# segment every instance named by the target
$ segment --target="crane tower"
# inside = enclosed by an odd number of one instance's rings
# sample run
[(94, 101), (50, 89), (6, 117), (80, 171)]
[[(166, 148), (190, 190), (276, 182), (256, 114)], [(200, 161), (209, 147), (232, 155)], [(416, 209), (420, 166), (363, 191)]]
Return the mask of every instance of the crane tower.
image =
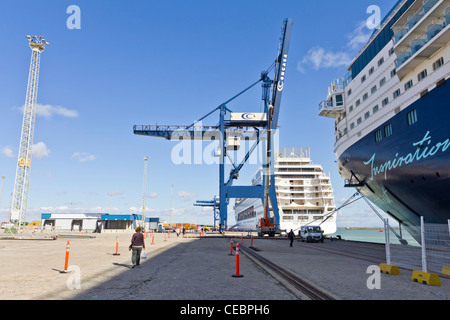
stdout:
[(38, 85), (39, 77), (40, 59), (41, 53), (45, 50), (45, 46), (49, 44), (42, 36), (27, 36), (32, 53), (28, 81), (25, 104), (23, 114), (23, 120), (16, 173), (10, 213), (10, 221), (19, 225), (26, 219), (29, 183), (30, 179), (30, 169), (32, 154), (32, 148), (34, 131)]

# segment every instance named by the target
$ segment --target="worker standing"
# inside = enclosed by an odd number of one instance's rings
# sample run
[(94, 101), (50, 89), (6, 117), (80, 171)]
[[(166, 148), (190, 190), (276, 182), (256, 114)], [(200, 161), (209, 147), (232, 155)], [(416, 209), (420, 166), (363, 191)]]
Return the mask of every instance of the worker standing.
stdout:
[(288, 238), (290, 241), (290, 247), (293, 247), (293, 243), (295, 236), (293, 231), (292, 228), (288, 234)]

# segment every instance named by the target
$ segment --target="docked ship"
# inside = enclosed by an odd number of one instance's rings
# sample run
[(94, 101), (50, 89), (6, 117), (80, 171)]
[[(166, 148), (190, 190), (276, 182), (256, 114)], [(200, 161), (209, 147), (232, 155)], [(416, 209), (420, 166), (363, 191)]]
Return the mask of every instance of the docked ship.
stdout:
[[(279, 228), (288, 232), (292, 229), (296, 234), (303, 225), (320, 226), (325, 235), (336, 233), (336, 209), (330, 177), (325, 174), (321, 165), (312, 163), (310, 157), (310, 148), (282, 148), (274, 153), (275, 162), (274, 164), (275, 186), (280, 221)], [(262, 199), (236, 198), (234, 209), (237, 228), (244, 230), (256, 230), (258, 222), (264, 215)], [(252, 179), (252, 185), (263, 185), (263, 169), (259, 168)], [(270, 205), (268, 210), (272, 211)]]
[(448, 81), (450, 70), (450, 29), (450, 0), (402, 0), (397, 2), (350, 64), (347, 75), (330, 83), (326, 100), (319, 104), (319, 115), (334, 118), (335, 134), (335, 151), (339, 173), (346, 180), (346, 186), (355, 188), (381, 209), (399, 222), (415, 239), (420, 239), (420, 217), (424, 218), (425, 223), (447, 223), (450, 218), (450, 131), (447, 122), (450, 117), (450, 85)]

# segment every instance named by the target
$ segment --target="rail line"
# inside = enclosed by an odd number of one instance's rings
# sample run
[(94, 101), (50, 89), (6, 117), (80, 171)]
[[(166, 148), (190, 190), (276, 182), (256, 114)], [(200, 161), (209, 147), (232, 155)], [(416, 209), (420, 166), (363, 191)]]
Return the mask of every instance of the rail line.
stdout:
[(335, 298), (329, 294), (324, 292), (318, 288), (309, 283), (302, 279), (297, 275), (291, 272), (267, 259), (258, 254), (251, 249), (241, 245), (240, 249), (263, 265), (272, 269), (275, 273), (309, 298), (313, 300), (335, 300)]

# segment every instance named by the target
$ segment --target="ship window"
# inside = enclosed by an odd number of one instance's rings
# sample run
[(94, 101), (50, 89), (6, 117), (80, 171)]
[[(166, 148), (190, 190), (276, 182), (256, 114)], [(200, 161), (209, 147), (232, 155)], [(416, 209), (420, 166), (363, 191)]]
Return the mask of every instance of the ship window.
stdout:
[(375, 134), (375, 140), (377, 143), (381, 141), (382, 141), (382, 133), (381, 129), (380, 129), (376, 131)]
[(343, 101), (343, 96), (341, 93), (340, 95), (336, 95), (336, 106), (342, 106), (344, 104)]
[(361, 82), (362, 84), (366, 79), (366, 75), (364, 75), (363, 77), (362, 75)]
[(389, 102), (389, 98), (385, 98), (384, 100), (383, 98), (382, 105), (383, 107), (387, 105)]
[(360, 104), (360, 100), (358, 99), (355, 104), (357, 108)]
[(444, 85), (446, 81), (444, 77), (443, 79), (439, 80), (436, 84), (436, 87), (440, 87)]
[(384, 133), (385, 137), (388, 137), (392, 135), (392, 124), (389, 124), (385, 126), (384, 129)]
[(350, 106), (349, 109), (349, 113), (353, 111), (353, 106)]
[(443, 57), (440, 58), (436, 61), (433, 63), (433, 69), (434, 71), (441, 67), (444, 63)]
[(366, 112), (364, 118), (367, 119), (370, 117), (370, 112)]
[(389, 56), (391, 56), (394, 52), (394, 48), (391, 48), (389, 51)]
[(377, 91), (377, 87), (375, 84), (375, 86), (371, 88), (371, 94), (375, 93)]
[(367, 100), (368, 97), (368, 93), (365, 93), (363, 96), (363, 101)]
[(427, 77), (427, 69), (424, 69), (423, 71), (418, 74), (418, 81), (420, 81)]
[(381, 66), (384, 62), (384, 57), (382, 57), (378, 62), (378, 66)]
[(400, 89), (396, 89), (398, 90), (394, 91), (393, 96), (394, 100), (395, 99), (400, 96)]
[(351, 122), (350, 129), (354, 129), (355, 125), (354, 121), (352, 124)]
[(410, 125), (410, 126), (417, 122), (417, 114), (416, 109), (413, 110), (407, 113), (407, 117), (408, 125)]
[(362, 118), (361, 117), (357, 119), (357, 123), (358, 125), (362, 122)]
[(350, 89), (347, 91), (347, 95), (350, 96), (352, 92), (352, 89)]
[(380, 80), (380, 87), (382, 87), (386, 82), (386, 78), (384, 78)]
[(412, 79), (410, 80), (406, 83), (405, 84), (405, 91), (409, 89), (413, 86), (413, 81)]
[(373, 106), (373, 113), (375, 113), (379, 110), (379, 106), (377, 104), (374, 108)]
[(391, 74), (391, 77), (394, 77), (397, 73), (396, 74), (396, 69), (393, 69), (390, 74)]
[(369, 71), (369, 75), (371, 75), (374, 71), (375, 70), (374, 67), (371, 67)]

